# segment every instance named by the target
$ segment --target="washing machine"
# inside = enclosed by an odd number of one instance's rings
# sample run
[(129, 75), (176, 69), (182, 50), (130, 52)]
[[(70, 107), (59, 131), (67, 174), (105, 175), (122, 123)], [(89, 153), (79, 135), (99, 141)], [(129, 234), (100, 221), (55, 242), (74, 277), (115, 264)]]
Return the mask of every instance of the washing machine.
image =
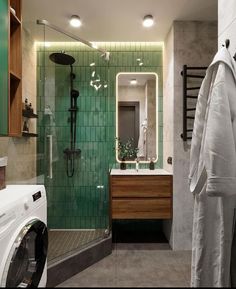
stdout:
[(46, 287), (48, 237), (47, 226), (47, 207), (45, 187), (42, 185), (8, 185), (6, 189), (0, 190), (0, 287)]

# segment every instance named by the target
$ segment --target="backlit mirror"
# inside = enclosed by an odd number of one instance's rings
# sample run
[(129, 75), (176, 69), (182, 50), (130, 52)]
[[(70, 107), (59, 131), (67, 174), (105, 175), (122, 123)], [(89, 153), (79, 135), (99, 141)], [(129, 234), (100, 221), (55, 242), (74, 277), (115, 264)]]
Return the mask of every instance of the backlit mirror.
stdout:
[(137, 157), (140, 162), (147, 162), (151, 159), (155, 162), (157, 161), (158, 151), (158, 102), (158, 91), (157, 87), (158, 81), (158, 76), (154, 73), (118, 73), (116, 79), (116, 158), (118, 162), (124, 161), (132, 163)]

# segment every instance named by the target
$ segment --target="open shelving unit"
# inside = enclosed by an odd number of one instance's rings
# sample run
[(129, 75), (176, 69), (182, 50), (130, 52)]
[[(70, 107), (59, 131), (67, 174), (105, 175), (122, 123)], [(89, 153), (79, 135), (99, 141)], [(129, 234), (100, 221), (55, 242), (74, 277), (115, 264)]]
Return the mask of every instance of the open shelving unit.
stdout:
[[(21, 0), (8, 0), (9, 10), (9, 27), (10, 31), (9, 36), (9, 103), (8, 108), (9, 112), (8, 123), (8, 135), (11, 136), (18, 137), (22, 136), (22, 74), (22, 62), (21, 39), (21, 32), (22, 28), (21, 17)], [(15, 11), (15, 13), (9, 8), (12, 7)]]

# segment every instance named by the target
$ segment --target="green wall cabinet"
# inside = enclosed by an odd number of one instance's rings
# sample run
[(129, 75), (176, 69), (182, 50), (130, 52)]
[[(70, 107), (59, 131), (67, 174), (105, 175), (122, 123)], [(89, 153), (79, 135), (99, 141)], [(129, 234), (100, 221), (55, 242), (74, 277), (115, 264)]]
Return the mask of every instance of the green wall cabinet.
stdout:
[(0, 50), (0, 135), (5, 136), (12, 136), (17, 137), (22, 136), (22, 79), (22, 63), (21, 40), (21, 0), (0, 0), (0, 37), (1, 41)]
[(8, 6), (8, 0), (0, 0), (0, 37), (1, 41), (0, 48), (0, 135), (8, 135), (8, 49), (9, 45), (8, 36), (9, 27)]

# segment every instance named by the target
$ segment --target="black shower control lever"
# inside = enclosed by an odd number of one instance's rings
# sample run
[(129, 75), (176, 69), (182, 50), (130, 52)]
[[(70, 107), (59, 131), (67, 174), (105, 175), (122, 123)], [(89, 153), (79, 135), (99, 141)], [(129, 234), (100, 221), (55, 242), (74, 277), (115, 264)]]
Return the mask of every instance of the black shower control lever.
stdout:
[(72, 89), (71, 92), (71, 97), (76, 98), (79, 96), (79, 91), (74, 89)]

